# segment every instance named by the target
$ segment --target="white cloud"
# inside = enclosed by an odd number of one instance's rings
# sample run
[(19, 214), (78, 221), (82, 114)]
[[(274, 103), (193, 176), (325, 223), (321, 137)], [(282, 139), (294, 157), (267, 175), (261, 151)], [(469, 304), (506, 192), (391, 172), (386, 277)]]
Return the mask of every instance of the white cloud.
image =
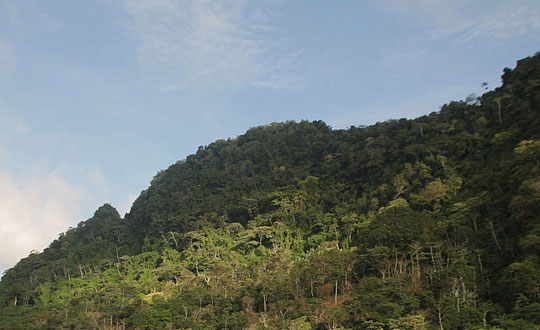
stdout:
[(23, 180), (16, 180), (10, 173), (0, 169), (0, 273), (8, 268), (14, 266), (19, 259), (26, 256), (34, 249), (40, 250), (44, 248), (61, 233), (82, 219), (82, 203), (86, 195), (84, 191), (68, 182), (55, 173), (33, 173)]
[(33, 128), (20, 119), (15, 111), (7, 111), (0, 106), (0, 275), (7, 269), (15, 265), (18, 260), (26, 256), (33, 250), (41, 250), (49, 245), (58, 235), (77, 223), (90, 217), (95, 206), (101, 204), (103, 200), (109, 193), (109, 185), (99, 167), (90, 168), (81, 170), (77, 176), (83, 182), (75, 184), (66, 179), (64, 173), (70, 173), (69, 168), (65, 168), (59, 160), (53, 169), (48, 161), (37, 158), (32, 161), (26, 169), (21, 169), (14, 157), (14, 153), (24, 149), (25, 141), (32, 141), (31, 137)]
[(540, 34), (540, 2), (536, 1), (522, 0), (504, 1), (500, 6), (496, 7), (494, 11), (483, 16), (467, 30), (467, 39), (470, 40), (480, 37), (490, 37), (494, 39), (509, 39), (515, 36), (519, 36), (528, 31), (536, 31)]
[(189, 0), (180, 1), (158, 0), (125, 1), (123, 8), (124, 16), (123, 25), (136, 39), (138, 58), (143, 66), (160, 83), (162, 91), (172, 91), (192, 86), (242, 87), (254, 85), (279, 88), (288, 87), (298, 82), (298, 78), (292, 78), (290, 73), (296, 64), (296, 55), (284, 48), (283, 39), (275, 38), (276, 30), (270, 23), (271, 16), (254, 6), (252, 1), (232, 0), (219, 1)]
[(526, 32), (535, 31), (540, 32), (540, 2), (536, 0), (511, 0), (478, 2), (473, 0), (390, 0), (376, 2), (375, 6), (400, 17), (407, 17), (408, 21), (420, 24), (429, 31), (430, 36), (434, 38), (451, 37), (463, 42), (468, 42), (480, 39), (491, 41), (505, 40), (521, 35)]

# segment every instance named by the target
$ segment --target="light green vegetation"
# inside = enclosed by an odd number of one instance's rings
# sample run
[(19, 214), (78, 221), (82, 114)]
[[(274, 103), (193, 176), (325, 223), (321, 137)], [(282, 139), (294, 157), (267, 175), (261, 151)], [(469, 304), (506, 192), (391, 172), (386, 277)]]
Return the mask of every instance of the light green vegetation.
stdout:
[(111, 205), (101, 206), (92, 218), (65, 232), (41, 253), (32, 254), (7, 271), (0, 283), (0, 328), (9, 329), (303, 329), (539, 329), (540, 318), (540, 55), (519, 61), (515, 70), (505, 69), (502, 86), (471, 102), (451, 102), (438, 112), (412, 120), (391, 120), (368, 127), (333, 130), (322, 122), (278, 123), (251, 129), (237, 138), (215, 142), (156, 175), (148, 189), (143, 191), (123, 220)]

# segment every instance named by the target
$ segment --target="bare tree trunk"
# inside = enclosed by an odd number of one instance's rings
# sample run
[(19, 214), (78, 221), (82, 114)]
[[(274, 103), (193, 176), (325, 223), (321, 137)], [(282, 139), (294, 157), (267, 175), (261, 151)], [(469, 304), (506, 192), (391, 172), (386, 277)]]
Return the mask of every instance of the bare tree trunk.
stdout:
[(440, 305), (438, 305), (437, 309), (438, 313), (438, 317), (440, 328), (440, 330), (444, 330), (442, 321), (444, 317), (443, 314), (443, 312)]
[(416, 273), (415, 266), (416, 266), (414, 260), (414, 258), (412, 254), (409, 254), (410, 258), (410, 263), (412, 268), (410, 272), (411, 278), (412, 279), (413, 279)]
[(473, 224), (475, 232), (476, 234), (478, 231), (477, 222), (477, 218), (475, 215), (473, 218)]
[(334, 302), (337, 307), (338, 291), (338, 282), (336, 279), (335, 289)]
[(171, 231), (170, 233), (172, 238), (174, 241), (176, 249), (178, 249), (178, 243), (173, 232)]
[(420, 279), (421, 275), (421, 271), (419, 261), (419, 249), (415, 251), (416, 255), (417, 272), (417, 278)]
[(488, 221), (490, 225), (491, 232), (496, 245), (499, 252), (503, 251), (502, 250), (497, 238), (493, 223), (492, 221), (488, 219)]
[(160, 233), (163, 239), (165, 244), (169, 243), (168, 242), (168, 240), (165, 236), (161, 230)]
[(300, 296), (299, 291), (299, 279), (297, 271), (295, 274), (295, 282), (296, 294), (297, 300)]
[(495, 100), (497, 104), (498, 108), (498, 119), (500, 124), (502, 124), (502, 113), (501, 100), (500, 98), (496, 98)]
[(437, 267), (435, 261), (433, 253), (433, 249), (430, 245), (430, 252), (432, 263), (434, 268), (434, 272), (438, 271), (437, 270)]
[(484, 277), (484, 267), (482, 265), (482, 258), (479, 253), (478, 256), (478, 263), (480, 266), (480, 275), (482, 275), (482, 280)]

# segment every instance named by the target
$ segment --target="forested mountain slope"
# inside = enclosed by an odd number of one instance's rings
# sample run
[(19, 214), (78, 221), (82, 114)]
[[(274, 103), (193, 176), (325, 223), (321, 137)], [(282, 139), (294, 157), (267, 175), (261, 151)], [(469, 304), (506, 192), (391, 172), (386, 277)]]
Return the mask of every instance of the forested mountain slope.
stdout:
[(413, 120), (391, 120), (370, 126), (335, 131), (322, 122), (278, 123), (251, 129), (235, 139), (219, 140), (156, 175), (148, 189), (143, 191), (123, 220), (111, 205), (100, 206), (92, 218), (65, 232), (41, 253), (31, 254), (5, 273), (0, 284), (0, 329), (126, 329), (540, 329), (540, 54), (520, 61), (514, 70), (505, 68), (502, 86), (468, 102), (451, 102), (438, 111)]

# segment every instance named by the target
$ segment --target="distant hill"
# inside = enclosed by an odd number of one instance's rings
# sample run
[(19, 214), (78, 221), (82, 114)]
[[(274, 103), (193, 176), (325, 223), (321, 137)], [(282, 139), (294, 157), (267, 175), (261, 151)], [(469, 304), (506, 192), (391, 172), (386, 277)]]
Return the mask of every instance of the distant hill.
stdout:
[(218, 140), (157, 174), (148, 189), (142, 192), (123, 220), (111, 205), (102, 205), (91, 218), (62, 234), (41, 253), (33, 253), (5, 273), (0, 283), (0, 329), (433, 329), (540, 329), (540, 54), (519, 61), (515, 69), (504, 69), (502, 86), (479, 97), (445, 104), (439, 111), (411, 120), (389, 120), (371, 126), (334, 130), (321, 121), (275, 123), (250, 129), (236, 139)]

